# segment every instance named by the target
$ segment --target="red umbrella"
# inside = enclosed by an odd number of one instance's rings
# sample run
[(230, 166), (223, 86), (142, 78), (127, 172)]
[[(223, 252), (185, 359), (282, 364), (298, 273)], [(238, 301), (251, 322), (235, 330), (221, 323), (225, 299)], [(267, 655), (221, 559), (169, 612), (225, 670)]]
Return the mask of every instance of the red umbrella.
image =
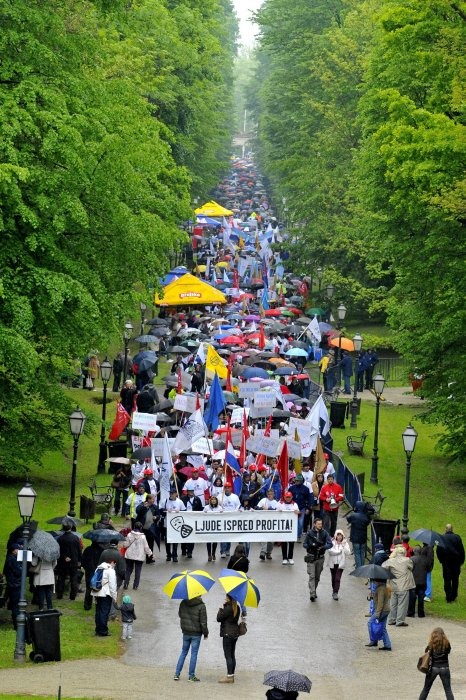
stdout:
[(265, 316), (268, 317), (277, 317), (281, 315), (281, 313), (279, 309), (269, 309), (265, 311)]
[(237, 336), (227, 336), (225, 337), (220, 339), (220, 343), (223, 345), (243, 345), (244, 341), (241, 337)]
[[(187, 466), (176, 471), (188, 477), (189, 478), (191, 478), (193, 469), (196, 469), (193, 467), (189, 467)], [(203, 478), (207, 476), (203, 467), (197, 469), (199, 473), (199, 475)]]

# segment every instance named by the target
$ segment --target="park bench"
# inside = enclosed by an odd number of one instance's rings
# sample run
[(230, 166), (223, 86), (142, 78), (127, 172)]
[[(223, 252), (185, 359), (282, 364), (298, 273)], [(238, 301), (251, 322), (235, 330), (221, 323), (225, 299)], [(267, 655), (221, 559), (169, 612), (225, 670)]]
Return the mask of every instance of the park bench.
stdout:
[(374, 509), (374, 515), (380, 515), (381, 510), (383, 503), (386, 498), (379, 489), (374, 497), (364, 496), (365, 500), (370, 502)]
[(364, 445), (366, 439), (368, 434), (365, 429), (360, 436), (347, 436), (347, 446), (350, 454), (355, 455), (363, 455)]
[(110, 508), (113, 498), (113, 490), (111, 486), (98, 486), (95, 479), (92, 479), (91, 483), (89, 487), (91, 493), (91, 497), (96, 506), (104, 506), (108, 509)]

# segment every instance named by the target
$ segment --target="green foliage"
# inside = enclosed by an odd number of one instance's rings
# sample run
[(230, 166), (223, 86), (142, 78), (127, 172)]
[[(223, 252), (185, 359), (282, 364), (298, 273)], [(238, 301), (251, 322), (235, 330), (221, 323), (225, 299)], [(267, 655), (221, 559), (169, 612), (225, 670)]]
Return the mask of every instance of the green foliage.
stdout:
[[(191, 217), (191, 188), (203, 193), (215, 182), (226, 156), (230, 125), (229, 118), (234, 34), (231, 5), (227, 0), (204, 2), (180, 2), (169, 8), (162, 0), (143, 0), (133, 4), (66, 0), (20, 1), (0, 5), (2, 64), (0, 70), (0, 229), (2, 235), (0, 293), (0, 473), (17, 472), (42, 453), (44, 446), (55, 449), (60, 443), (59, 425), (64, 423), (70, 406), (57, 388), (57, 380), (76, 357), (82, 357), (92, 347), (105, 347), (121, 326), (121, 321), (140, 299), (140, 290), (152, 285), (168, 268), (170, 255), (187, 241), (178, 223)], [(11, 454), (10, 442), (20, 434), (24, 445)], [(35, 456), (27, 453), (26, 442), (34, 445)]]

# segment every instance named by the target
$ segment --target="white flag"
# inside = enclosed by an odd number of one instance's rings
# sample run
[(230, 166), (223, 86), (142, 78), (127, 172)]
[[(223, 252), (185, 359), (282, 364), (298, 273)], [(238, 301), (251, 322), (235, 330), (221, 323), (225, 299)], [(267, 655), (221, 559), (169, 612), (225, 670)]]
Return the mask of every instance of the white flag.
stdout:
[[(330, 428), (330, 424), (328, 411), (322, 396), (319, 397), (312, 408), (305, 420), (311, 423), (313, 427), (317, 432), (317, 434), (325, 435), (329, 432)], [(320, 433), (320, 421), (321, 419), (325, 421), (325, 424), (323, 428), (322, 433)]]
[(229, 278), (226, 272), (225, 267), (223, 270), (223, 280), (225, 284), (229, 284), (230, 282)]
[(204, 348), (204, 344), (205, 343), (201, 342), (195, 356), (197, 359), (198, 357), (202, 364), (205, 364), (206, 360), (206, 357)]
[(250, 324), (248, 332), (255, 333), (257, 332), (257, 327), (255, 321), (254, 321)]
[(207, 436), (207, 429), (202, 414), (201, 409), (197, 409), (186, 421), (177, 434), (171, 450), (173, 454), (180, 454), (185, 450), (190, 449), (193, 443), (200, 438)]
[(170, 447), (167, 434), (165, 434), (164, 439), (162, 455), (162, 462), (159, 469), (160, 503), (164, 504), (169, 497), (170, 483), (170, 479), (173, 474), (173, 464), (170, 452)]
[(308, 326), (308, 328), (312, 334), (316, 341), (320, 343), (322, 338), (321, 333), (319, 326), (319, 324), (316, 316), (314, 316), (314, 317), (311, 321)]

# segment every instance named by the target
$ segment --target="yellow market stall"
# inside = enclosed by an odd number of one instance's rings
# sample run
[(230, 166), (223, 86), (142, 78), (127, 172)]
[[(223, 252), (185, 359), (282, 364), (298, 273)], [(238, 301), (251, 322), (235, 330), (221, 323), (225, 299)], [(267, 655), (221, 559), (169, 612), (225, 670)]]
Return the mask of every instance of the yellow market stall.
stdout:
[(188, 273), (177, 279), (165, 286), (163, 292), (163, 296), (159, 296), (156, 292), (154, 301), (157, 306), (175, 306), (198, 305), (224, 304), (228, 301), (223, 293), (205, 282)]
[(201, 207), (195, 210), (195, 214), (198, 215), (212, 217), (218, 217), (229, 216), (233, 215), (233, 211), (229, 210), (212, 200), (206, 203)]

